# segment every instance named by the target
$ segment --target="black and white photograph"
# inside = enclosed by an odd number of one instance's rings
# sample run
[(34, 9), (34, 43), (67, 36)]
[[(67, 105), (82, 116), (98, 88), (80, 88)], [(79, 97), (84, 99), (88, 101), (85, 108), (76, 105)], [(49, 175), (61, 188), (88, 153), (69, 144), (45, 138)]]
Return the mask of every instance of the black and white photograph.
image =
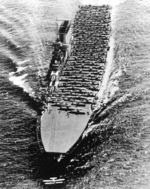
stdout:
[(0, 0), (0, 189), (150, 189), (150, 0)]

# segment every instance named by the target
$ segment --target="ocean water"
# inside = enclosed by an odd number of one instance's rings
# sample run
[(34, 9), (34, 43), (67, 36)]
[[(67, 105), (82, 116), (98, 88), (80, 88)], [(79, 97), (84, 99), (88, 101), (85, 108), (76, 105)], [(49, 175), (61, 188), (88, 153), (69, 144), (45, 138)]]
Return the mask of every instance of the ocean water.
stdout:
[(42, 102), (40, 96), (42, 92), (38, 77), (46, 74), (50, 61), (52, 49), (51, 45), (56, 39), (58, 32), (58, 27), (61, 21), (67, 19), (72, 19), (77, 6), (76, 2), (55, 0), (48, 1), (36, 0), (29, 1), (27, 0), (20, 1), (7, 0), (5, 1), (1, 0), (0, 3), (0, 145), (0, 188), (39, 188), (37, 180), (41, 178), (45, 174), (45, 170), (42, 171), (45, 158), (41, 160), (42, 156), (38, 144), (36, 136), (37, 116), (40, 111), (40, 106)]
[[(93, 125), (81, 145), (68, 160), (64, 161), (63, 174), (67, 179), (67, 184), (62, 188), (117, 189), (135, 188), (142, 189), (149, 189), (150, 185), (150, 139), (149, 116), (150, 108), (149, 104), (150, 89), (149, 84), (150, 70), (149, 66), (150, 58), (150, 38), (149, 34), (150, 24), (150, 9), (149, 2), (145, 0), (139, 0), (113, 1), (110, 0), (106, 1), (89, 1), (93, 4), (101, 4), (108, 3), (113, 7), (112, 12), (112, 33), (108, 60), (102, 85), (103, 89), (99, 94), (99, 104), (105, 104), (107, 108), (97, 116), (104, 115), (97, 124)], [(84, 0), (80, 1), (44, 0), (25, 0), (21, 1), (7, 0), (0, 0), (0, 108), (0, 188), (11, 188), (15, 189), (28, 188), (44, 188), (39, 181), (47, 174), (53, 175), (54, 169), (47, 156), (40, 152), (36, 136), (37, 115), (40, 111), (39, 98), (42, 92), (40, 84), (38, 81), (38, 75), (44, 76), (48, 68), (52, 50), (51, 45), (57, 36), (58, 25), (60, 24), (60, 20), (73, 18), (78, 4), (82, 3), (85, 4), (90, 2)]]
[[(85, 154), (83, 153), (85, 146), (82, 147), (82, 153), (77, 152), (75, 160), (70, 163), (74, 169), (72, 169), (68, 165), (69, 174), (76, 174), (75, 178), (68, 184), (68, 188), (90, 188), (119, 189), (148, 189), (150, 186), (150, 173), (149, 169), (150, 155), (150, 133), (149, 120), (150, 116), (149, 97), (149, 56), (150, 49), (149, 36), (150, 22), (149, 18), (150, 10), (150, 4), (146, 1), (140, 1), (136, 0), (132, 1), (127, 0), (127, 1), (122, 2), (115, 7), (115, 11), (112, 35), (112, 46), (113, 50), (112, 54), (111, 63), (107, 64), (104, 79), (104, 88), (102, 93), (100, 90), (100, 104), (106, 104), (106, 108), (96, 116), (100, 123), (92, 125), (92, 129), (89, 129), (89, 136), (85, 142), (88, 146)], [(76, 175), (81, 173), (82, 173), (82, 177)]]

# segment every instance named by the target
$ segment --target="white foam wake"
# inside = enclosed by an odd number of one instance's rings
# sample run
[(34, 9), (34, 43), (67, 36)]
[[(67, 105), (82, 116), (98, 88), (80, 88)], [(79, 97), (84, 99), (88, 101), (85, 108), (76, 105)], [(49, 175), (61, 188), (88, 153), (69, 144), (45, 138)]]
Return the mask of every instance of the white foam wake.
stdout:
[(109, 5), (113, 7), (125, 1), (126, 0), (80, 0), (81, 3), (85, 5)]
[(30, 96), (34, 97), (35, 95), (34, 91), (33, 90), (26, 81), (26, 76), (27, 78), (28, 74), (26, 74), (19, 76), (15, 76), (15, 73), (17, 72), (11, 72), (9, 75), (9, 80), (15, 85), (21, 87), (24, 91), (25, 92), (29, 94)]
[[(114, 87), (110, 86), (110, 75), (111, 75), (114, 62), (114, 49), (115, 45), (114, 34), (114, 30), (116, 18), (117, 10), (117, 6), (120, 1), (115, 1), (112, 3), (111, 1), (111, 5), (113, 5), (111, 12), (111, 28), (112, 30), (110, 38), (109, 45), (110, 48), (107, 55), (106, 65), (105, 70), (105, 74), (104, 72), (102, 83), (100, 85), (100, 90), (97, 95), (98, 97), (98, 105), (102, 103), (100, 102), (106, 103), (115, 93), (118, 89), (118, 83), (117, 81), (113, 81), (113, 86)], [(110, 1), (109, 0), (105, 2), (105, 3)]]

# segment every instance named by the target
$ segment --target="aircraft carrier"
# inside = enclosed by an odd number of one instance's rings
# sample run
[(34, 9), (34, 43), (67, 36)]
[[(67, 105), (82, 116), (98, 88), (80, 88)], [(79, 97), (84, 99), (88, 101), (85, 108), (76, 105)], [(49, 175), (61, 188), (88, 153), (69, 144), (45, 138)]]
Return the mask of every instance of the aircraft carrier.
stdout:
[[(71, 34), (72, 38), (71, 43), (71, 54), (63, 61), (63, 65), (55, 66), (54, 72), (51, 64), (50, 66), (49, 77), (50, 78), (49, 87), (47, 87), (48, 94), (46, 96), (46, 101), (47, 107), (41, 117), (40, 123), (40, 136), (45, 152), (55, 154), (66, 154), (82, 139), (82, 135), (86, 128), (91, 115), (96, 106), (98, 98), (97, 94), (101, 88), (101, 83), (105, 69), (107, 54), (109, 50), (109, 42), (111, 30), (110, 21), (111, 21), (110, 8), (109, 6), (93, 6), (88, 5), (84, 6), (80, 6), (77, 12), (74, 20), (71, 26)], [(51, 82), (52, 75), (56, 77)], [(65, 21), (66, 28), (69, 22)], [(63, 39), (62, 32), (61, 34), (61, 39)], [(53, 83), (57, 82), (57, 86)], [(68, 33), (68, 28), (66, 30)]]

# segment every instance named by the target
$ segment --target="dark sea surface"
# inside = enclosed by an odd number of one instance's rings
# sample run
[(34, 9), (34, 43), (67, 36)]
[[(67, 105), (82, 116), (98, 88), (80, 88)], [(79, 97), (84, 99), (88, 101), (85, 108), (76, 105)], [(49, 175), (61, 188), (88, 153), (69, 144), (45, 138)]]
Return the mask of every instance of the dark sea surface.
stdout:
[(52, 1), (44, 0), (46, 1), (34, 0), (30, 1), (26, 0), (20, 1), (7, 0), (5, 1), (1, 0), (0, 3), (0, 188), (41, 188), (38, 183), (38, 179), (42, 178), (46, 171), (42, 171), (43, 167), (43, 162), (42, 155), (39, 148), (36, 136), (37, 116), (40, 110), (39, 102), (39, 98), (42, 92), (40, 84), (38, 81), (38, 75), (43, 76), (46, 72), (48, 68), (51, 56), (52, 49), (51, 44), (56, 40), (58, 29), (58, 24), (60, 23), (60, 19), (71, 19), (73, 16), (76, 9), (76, 4), (73, 2), (66, 1), (66, 6), (64, 2), (59, 0), (55, 1), (51, 0)]
[[(113, 62), (111, 65), (111, 73), (108, 80), (105, 91), (103, 95), (104, 99), (107, 103), (107, 107), (101, 118), (100, 124), (93, 126), (93, 129), (90, 134), (91, 138), (89, 140), (89, 148), (86, 154), (84, 154), (82, 149), (82, 155), (78, 156), (78, 162), (75, 164), (80, 164), (81, 161), (85, 162), (84, 166), (79, 166), (75, 168), (76, 172), (84, 173), (82, 177), (75, 177), (77, 178), (68, 184), (73, 184), (67, 188), (90, 188), (117, 189), (150, 189), (150, 82), (150, 32), (150, 7), (148, 1), (128, 0), (116, 7), (115, 22), (113, 26), (114, 49)], [(84, 172), (85, 169), (89, 170)]]
[[(101, 103), (107, 104), (103, 118), (99, 123), (93, 126), (88, 135), (80, 146), (69, 159), (64, 162), (65, 167), (62, 174), (67, 178), (67, 184), (62, 188), (117, 189), (150, 189), (150, 83), (150, 18), (150, 7), (147, 1), (134, 0), (132, 1), (127, 0), (115, 7), (116, 12), (113, 18), (113, 29), (112, 34), (113, 40), (113, 62), (106, 67), (110, 72), (105, 76), (106, 81)], [(36, 136), (37, 116), (40, 107), (37, 101), (42, 91), (40, 84), (37, 79), (39, 75), (43, 76), (47, 70), (51, 56), (51, 44), (56, 39), (58, 19), (68, 19), (72, 18), (76, 9), (77, 5), (74, 1), (46, 1), (34, 0), (30, 1), (26, 0), (20, 1), (1, 0), (0, 3), (0, 106), (0, 188), (26, 189), (31, 188), (36, 189), (44, 187), (39, 183), (48, 171), (52, 176), (54, 170), (52, 164), (47, 165), (47, 157), (40, 152)]]

